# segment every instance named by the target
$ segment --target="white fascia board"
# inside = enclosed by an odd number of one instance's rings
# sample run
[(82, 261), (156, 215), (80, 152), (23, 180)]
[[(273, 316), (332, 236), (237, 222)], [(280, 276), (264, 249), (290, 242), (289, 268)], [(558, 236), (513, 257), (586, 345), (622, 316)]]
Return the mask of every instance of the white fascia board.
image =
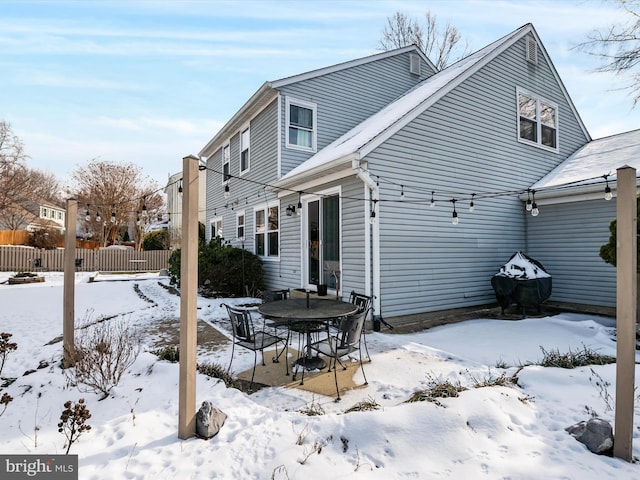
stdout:
[(274, 90), (268, 82), (265, 82), (250, 98), (214, 136), (198, 153), (198, 157), (209, 157), (239, 129), (242, 125), (246, 124), (271, 103), (277, 97), (278, 92)]
[(273, 190), (278, 190), (278, 196), (284, 196), (296, 191), (302, 191), (355, 174), (352, 166), (352, 162), (356, 156), (354, 153), (302, 172), (297, 175), (280, 180), (273, 183)]
[(420, 49), (414, 45), (413, 45), (364, 57), (333, 65), (291, 76), (269, 82), (270, 86), (275, 89), (295, 83), (304, 81), (350, 68), (366, 64), (386, 58), (410, 52), (419, 54), (423, 60), (431, 66), (436, 73), (438, 71), (436, 67)]

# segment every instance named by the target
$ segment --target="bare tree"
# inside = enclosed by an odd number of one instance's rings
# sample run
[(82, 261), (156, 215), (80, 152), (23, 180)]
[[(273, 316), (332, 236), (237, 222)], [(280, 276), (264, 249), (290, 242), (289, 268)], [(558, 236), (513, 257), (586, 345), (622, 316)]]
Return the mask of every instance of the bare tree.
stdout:
[[(155, 182), (144, 176), (139, 166), (129, 163), (119, 163), (94, 159), (85, 166), (79, 168), (71, 175), (76, 187), (80, 207), (79, 211), (81, 216), (85, 207), (85, 229), (95, 238), (100, 238), (105, 246), (109, 244), (115, 244), (120, 233), (133, 225), (136, 233), (136, 244), (140, 244), (141, 238), (140, 229), (144, 218), (148, 218), (163, 202), (163, 198), (157, 193), (159, 190)], [(137, 224), (139, 218), (141, 226)]]
[(380, 41), (380, 48), (386, 51), (414, 44), (426, 54), (434, 63), (439, 70), (471, 53), (467, 42), (461, 43), (463, 39), (459, 30), (448, 22), (442, 27), (438, 24), (436, 16), (427, 11), (425, 15), (425, 22), (423, 27), (416, 19), (408, 17), (405, 13), (398, 12), (387, 18), (387, 24), (383, 29)]
[(0, 120), (0, 213), (13, 205), (16, 199), (24, 195), (29, 186), (29, 179), (26, 165), (27, 155), (25, 154), (23, 145), (21, 141), (13, 132), (9, 123)]
[(602, 72), (612, 72), (630, 77), (630, 83), (626, 86), (633, 98), (633, 108), (637, 105), (640, 99), (640, 2), (636, 0), (615, 0), (629, 15), (629, 21), (622, 25), (611, 25), (607, 29), (593, 31), (587, 37), (587, 41), (579, 44), (578, 48), (590, 54), (600, 57), (604, 63), (596, 70)]
[(62, 188), (61, 183), (53, 173), (34, 169), (29, 169), (29, 180), (34, 198), (60, 206), (64, 204), (61, 194)]

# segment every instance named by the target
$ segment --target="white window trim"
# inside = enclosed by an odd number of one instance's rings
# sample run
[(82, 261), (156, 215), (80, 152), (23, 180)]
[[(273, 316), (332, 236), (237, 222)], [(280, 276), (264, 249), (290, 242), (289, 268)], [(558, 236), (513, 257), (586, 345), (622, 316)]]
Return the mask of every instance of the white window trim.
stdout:
[[(529, 91), (518, 88), (516, 90), (516, 108), (517, 136), (518, 142), (529, 145), (559, 154), (559, 148), (560, 138), (559, 134), (560, 130), (559, 109), (557, 104)], [(534, 142), (520, 137), (520, 119), (519, 98), (521, 94), (536, 100), (536, 125), (538, 142)], [(555, 127), (556, 135), (556, 147), (554, 148), (542, 144), (542, 119), (540, 113), (540, 104), (543, 103), (555, 109), (555, 117), (556, 123)]]
[(221, 175), (223, 185), (227, 184), (229, 182), (230, 178), (225, 180), (225, 178), (224, 167), (227, 162), (225, 162), (225, 149), (228, 149), (229, 154), (228, 161), (229, 167), (228, 172), (229, 170), (229, 175), (231, 175), (231, 146), (230, 142), (228, 142), (222, 147), (221, 152), (221, 163), (222, 177)]
[[(251, 142), (250, 135), (251, 137), (250, 125), (246, 124), (240, 129), (239, 138), (239, 145), (240, 149), (239, 160), (239, 171), (240, 175), (250, 172), (251, 160)], [(242, 153), (244, 149), (244, 146), (242, 142), (242, 136), (245, 131), (247, 131), (249, 137), (247, 149), (248, 151), (247, 168), (244, 170), (242, 170)]]
[[(286, 148), (308, 152), (316, 152), (317, 148), (317, 131), (318, 127), (317, 122), (317, 104), (289, 97), (286, 97), (285, 108), (285, 131), (286, 143), (285, 141)], [(310, 148), (292, 144), (290, 144), (289, 137), (290, 111), (290, 106), (293, 105), (298, 106), (312, 110), (312, 119), (313, 123), (312, 138), (312, 145)]]
[[(236, 235), (237, 239), (243, 241), (246, 239), (247, 229), (247, 219), (245, 210), (241, 210), (236, 213)], [(238, 235), (238, 230), (240, 226), (239, 222), (239, 218), (242, 216), (244, 218), (244, 222), (242, 226), (244, 230), (244, 236), (240, 237)]]
[[(264, 261), (280, 261), (281, 244), (282, 236), (282, 209), (279, 201), (275, 200), (264, 204), (258, 205), (253, 207), (252, 231), (254, 247), (254, 254)], [(272, 207), (278, 207), (278, 256), (260, 255), (257, 252), (257, 242), (254, 240), (257, 233), (256, 229), (257, 225), (255, 219), (256, 212), (261, 211), (265, 211), (265, 216), (266, 228), (264, 233), (265, 237), (265, 253), (269, 251), (268, 238), (268, 209)], [(246, 215), (245, 217), (245, 237), (246, 235)]]
[(211, 239), (216, 238), (218, 237), (223, 238), (223, 233), (222, 231), (224, 227), (223, 217), (219, 216), (210, 219), (210, 225), (209, 232), (211, 232), (212, 227), (219, 222), (221, 224), (221, 228), (216, 232), (218, 232), (215, 236), (213, 235), (212, 234)]

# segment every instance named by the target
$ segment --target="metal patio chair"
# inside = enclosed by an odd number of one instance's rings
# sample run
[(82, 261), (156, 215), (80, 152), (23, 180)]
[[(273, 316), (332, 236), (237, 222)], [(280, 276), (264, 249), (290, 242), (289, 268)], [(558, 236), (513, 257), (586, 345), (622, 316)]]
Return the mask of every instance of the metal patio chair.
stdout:
[(341, 400), (337, 376), (337, 364), (340, 364), (344, 371), (347, 368), (341, 359), (357, 351), (359, 355), (359, 362), (364, 378), (364, 385), (368, 384), (362, 361), (361, 342), (363, 331), (364, 322), (368, 312), (368, 308), (351, 316), (342, 318), (339, 323), (338, 328), (333, 332), (327, 327), (328, 334), (326, 338), (308, 345), (308, 348), (329, 357), (329, 371), (333, 367), (337, 397), (336, 402)]
[(260, 351), (262, 358), (262, 365), (266, 365), (264, 359), (264, 349), (276, 345), (276, 356), (272, 358), (273, 363), (278, 363), (280, 355), (278, 351), (277, 345), (280, 341), (286, 344), (287, 339), (265, 331), (264, 329), (258, 330), (255, 329), (252, 317), (249, 311), (245, 309), (241, 309), (224, 304), (222, 304), (226, 307), (232, 327), (233, 338), (231, 358), (227, 371), (229, 372), (232, 364), (236, 345), (245, 348), (254, 352), (254, 361), (251, 380), (249, 390), (252, 389), (257, 361), (257, 352)]
[[(358, 312), (366, 311), (368, 315), (372, 305), (372, 297), (353, 291), (351, 291), (350, 295), (349, 302), (358, 306)], [(372, 361), (371, 360), (368, 350), (368, 347), (366, 339), (366, 333), (363, 328), (364, 345), (368, 361)], [(366, 322), (366, 315), (365, 320)]]

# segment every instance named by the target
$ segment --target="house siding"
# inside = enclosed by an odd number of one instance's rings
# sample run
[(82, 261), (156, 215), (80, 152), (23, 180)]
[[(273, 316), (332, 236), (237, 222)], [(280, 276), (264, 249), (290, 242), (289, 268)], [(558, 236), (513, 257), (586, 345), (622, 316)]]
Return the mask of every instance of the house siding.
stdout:
[(609, 241), (609, 222), (616, 217), (616, 202), (596, 199), (577, 202), (540, 205), (540, 214), (536, 217), (527, 216), (527, 253), (540, 262), (552, 276), (553, 290), (550, 300), (554, 301), (612, 307), (616, 306), (616, 269), (602, 260), (599, 256), (600, 247)]
[(277, 152), (277, 101), (273, 101), (270, 105), (260, 112), (250, 123), (250, 170), (240, 175), (240, 131), (236, 132), (230, 139), (230, 170), (232, 177), (229, 182), (230, 192), (229, 198), (224, 198), (221, 170), (222, 166), (222, 148), (217, 150), (207, 161), (208, 172), (207, 177), (207, 212), (206, 239), (211, 240), (210, 219), (223, 217), (223, 238), (234, 246), (241, 246), (242, 242), (237, 238), (236, 225), (236, 216), (239, 210), (245, 210), (245, 249), (255, 252), (253, 231), (255, 227), (253, 209), (254, 205), (263, 205), (276, 199), (275, 195), (260, 186), (276, 179)]
[[(548, 65), (543, 62), (533, 69), (526, 63), (524, 39), (515, 44), (441, 99), (366, 157), (371, 174), (380, 178), (380, 197), (378, 218), (380, 222), (381, 308), (384, 316), (398, 316), (491, 303), (496, 300), (489, 280), (514, 252), (525, 248), (525, 212), (517, 194), (546, 174), (587, 141)], [(519, 86), (559, 105), (559, 154), (518, 142), (516, 90)], [(452, 226), (452, 198), (457, 198), (456, 207), (461, 222)], [(474, 214), (467, 211), (471, 193), (476, 193)], [(435, 191), (438, 206), (429, 208), (430, 191)], [(404, 185), (406, 202), (400, 202), (400, 185)]]
[[(386, 58), (282, 87), (279, 92), (283, 98), (290, 97), (295, 99), (317, 104), (317, 152), (406, 92), (427, 76), (419, 77), (409, 72), (409, 53)], [(281, 175), (284, 175), (312, 156), (314, 152), (305, 152), (286, 147), (286, 101), (281, 101), (280, 117), (283, 127), (281, 131)]]

